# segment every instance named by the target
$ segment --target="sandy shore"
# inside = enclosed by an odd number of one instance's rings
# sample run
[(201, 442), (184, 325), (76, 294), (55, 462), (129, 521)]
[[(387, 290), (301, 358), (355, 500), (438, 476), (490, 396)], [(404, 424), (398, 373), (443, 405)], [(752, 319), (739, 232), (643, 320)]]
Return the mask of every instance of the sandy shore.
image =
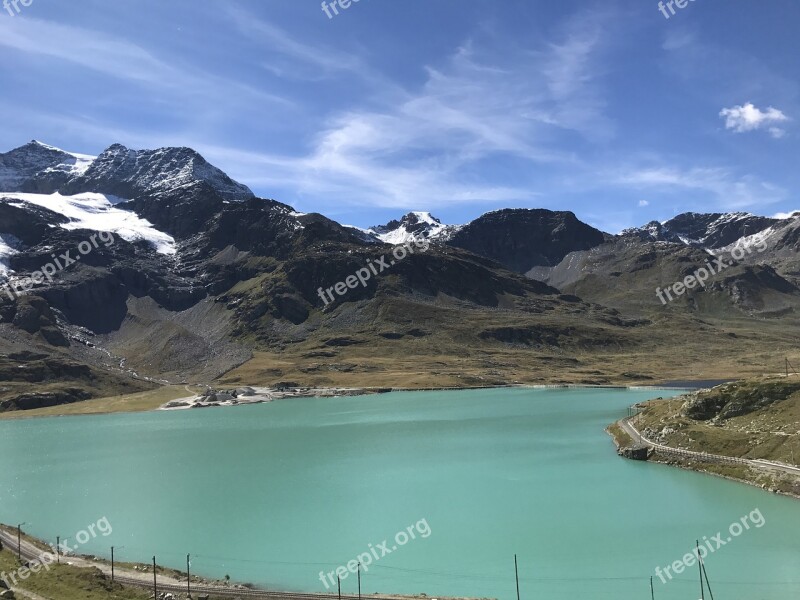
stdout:
[(171, 401), (161, 405), (158, 409), (168, 411), (205, 408), (239, 406), (266, 403), (281, 399), (296, 398), (310, 398), (356, 396), (384, 393), (395, 391), (390, 388), (287, 388), (279, 389), (259, 387), (243, 387), (236, 390), (218, 391), (210, 390), (204, 395), (196, 395)]

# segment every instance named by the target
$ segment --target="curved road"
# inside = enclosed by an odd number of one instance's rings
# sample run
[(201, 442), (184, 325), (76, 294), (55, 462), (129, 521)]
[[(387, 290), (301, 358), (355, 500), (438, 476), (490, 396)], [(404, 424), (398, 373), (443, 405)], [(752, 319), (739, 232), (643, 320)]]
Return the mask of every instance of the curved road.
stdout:
[(754, 468), (763, 470), (780, 472), (791, 475), (800, 476), (800, 467), (759, 459), (746, 459), (673, 448), (668, 446), (651, 441), (635, 428), (631, 421), (634, 417), (628, 417), (618, 422), (621, 427), (632, 439), (637, 440), (651, 448), (669, 453), (693, 457), (705, 462), (713, 461), (745, 464)]

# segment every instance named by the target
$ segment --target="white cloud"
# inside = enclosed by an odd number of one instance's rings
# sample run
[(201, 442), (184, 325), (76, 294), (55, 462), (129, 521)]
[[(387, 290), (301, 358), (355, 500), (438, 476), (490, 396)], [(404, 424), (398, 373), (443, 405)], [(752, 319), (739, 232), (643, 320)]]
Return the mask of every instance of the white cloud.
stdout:
[(719, 113), (721, 117), (725, 117), (725, 127), (737, 133), (741, 133), (758, 130), (767, 127), (771, 135), (776, 138), (782, 137), (786, 132), (782, 129), (774, 126), (774, 124), (788, 121), (789, 119), (783, 112), (773, 107), (768, 107), (764, 112), (752, 104), (748, 102), (743, 105), (738, 105), (731, 108), (725, 108)]
[(649, 202), (646, 200), (640, 200), (638, 204), (639, 207), (645, 207), (649, 206)]

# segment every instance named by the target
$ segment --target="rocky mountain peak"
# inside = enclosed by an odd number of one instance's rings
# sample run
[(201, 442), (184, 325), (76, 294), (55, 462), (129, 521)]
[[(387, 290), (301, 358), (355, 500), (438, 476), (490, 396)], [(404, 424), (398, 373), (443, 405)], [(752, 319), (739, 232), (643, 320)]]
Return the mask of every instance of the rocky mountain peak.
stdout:
[(101, 153), (86, 171), (67, 185), (67, 193), (92, 191), (132, 199), (144, 196), (156, 196), (193, 186), (199, 183), (206, 183), (226, 201), (242, 201), (254, 197), (253, 192), (246, 186), (235, 181), (222, 171), (209, 163), (195, 150), (185, 147), (169, 147), (152, 150), (134, 150), (120, 144), (114, 144)]
[(663, 241), (698, 247), (717, 249), (726, 247), (745, 237), (759, 233), (780, 222), (779, 219), (758, 216), (743, 212), (721, 213), (702, 213), (686, 212), (678, 215), (663, 223), (653, 221), (642, 227), (629, 229), (622, 232), (623, 235), (634, 235), (646, 241)]
[(4, 154), (0, 153), (0, 192), (32, 192), (51, 193), (72, 177), (82, 173), (94, 159), (93, 156), (71, 153), (35, 140), (27, 143)]
[(454, 225), (446, 225), (428, 212), (415, 211), (408, 213), (398, 220), (393, 220), (386, 224), (372, 227), (366, 231), (384, 243), (401, 244), (411, 240), (426, 239), (445, 242), (461, 227)]
[(459, 230), (450, 240), (450, 244), (493, 259), (510, 269), (524, 274), (535, 267), (556, 265), (570, 252), (594, 248), (606, 241), (606, 234), (580, 221), (572, 212), (541, 209), (502, 209), (485, 214)]

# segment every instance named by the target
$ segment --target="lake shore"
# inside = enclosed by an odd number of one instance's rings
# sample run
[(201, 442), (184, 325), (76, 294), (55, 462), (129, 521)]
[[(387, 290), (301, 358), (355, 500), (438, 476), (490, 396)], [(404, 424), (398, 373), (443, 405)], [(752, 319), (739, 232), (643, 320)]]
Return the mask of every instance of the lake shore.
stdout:
[[(627, 459), (646, 461), (711, 475), (757, 487), (766, 491), (800, 500), (800, 476), (784, 472), (765, 464), (725, 454), (718, 448), (699, 447), (685, 448), (674, 447), (677, 452), (671, 452), (641, 441), (641, 433), (638, 437), (629, 417), (607, 426), (606, 431), (611, 437), (619, 455)], [(741, 461), (737, 464), (728, 464), (699, 456), (690, 456), (690, 452), (703, 453), (707, 452)], [(670, 400), (644, 402), (637, 407), (651, 407), (656, 403), (670, 405)], [(648, 429), (648, 435), (652, 435), (652, 430)], [(680, 452), (687, 453), (683, 457)]]
[[(194, 408), (230, 407), (270, 402), (278, 399), (320, 397), (338, 397), (368, 395), (397, 392), (493, 390), (511, 388), (550, 389), (618, 389), (622, 390), (673, 389), (684, 390), (692, 386), (690, 381), (683, 381), (681, 385), (635, 384), (625, 385), (574, 383), (530, 384), (516, 383), (476, 386), (472, 385), (432, 387), (427, 386), (415, 387), (346, 387), (342, 386), (316, 387), (299, 386), (295, 387), (252, 387), (254, 395), (219, 401), (199, 401), (210, 390), (208, 385), (172, 385), (145, 392), (113, 397), (92, 399), (80, 402), (35, 409), (0, 412), (0, 420), (10, 420), (49, 417), (58, 417), (143, 412), (159, 410), (180, 410)], [(250, 386), (239, 385), (237, 389), (225, 386), (224, 390), (239, 389)]]

